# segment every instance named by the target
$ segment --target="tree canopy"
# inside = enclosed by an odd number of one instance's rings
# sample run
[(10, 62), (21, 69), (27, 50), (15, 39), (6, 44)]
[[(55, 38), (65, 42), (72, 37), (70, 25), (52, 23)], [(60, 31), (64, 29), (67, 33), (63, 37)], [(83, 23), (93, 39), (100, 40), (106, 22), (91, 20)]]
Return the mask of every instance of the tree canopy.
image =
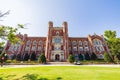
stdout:
[[(24, 28), (24, 26), (20, 24), (19, 23), (16, 27), (10, 26), (5, 26), (1, 24), (0, 25), (0, 40), (10, 41), (11, 43), (15, 44), (17, 42), (21, 42), (20, 37), (19, 39), (16, 35), (18, 30), (22, 28)], [(1, 18), (9, 14), (9, 11), (8, 11), (4, 13), (3, 14), (0, 10), (0, 21), (1, 19)], [(5, 42), (1, 41), (3, 42), (0, 42), (0, 46), (3, 46)], [(1, 56), (4, 54), (1, 54), (0, 59), (1, 57)], [(4, 49), (3, 52), (1, 53), (4, 53)]]
[(120, 38), (117, 37), (116, 32), (117, 31), (106, 30), (104, 33), (105, 40), (107, 41), (108, 46), (110, 50), (111, 55), (112, 53), (113, 59), (116, 55), (117, 57), (120, 53)]

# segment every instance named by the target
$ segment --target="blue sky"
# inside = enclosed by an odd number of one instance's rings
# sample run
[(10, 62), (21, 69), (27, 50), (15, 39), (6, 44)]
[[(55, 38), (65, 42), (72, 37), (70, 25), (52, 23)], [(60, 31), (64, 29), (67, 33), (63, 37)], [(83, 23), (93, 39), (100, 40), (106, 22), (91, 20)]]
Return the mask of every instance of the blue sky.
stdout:
[(29, 29), (21, 30), (19, 31), (24, 34), (26, 33), (30, 36), (47, 36), (48, 27), (48, 23), (49, 21), (53, 21), (54, 25), (59, 27), (62, 25), (63, 21), (67, 21), (68, 22), (69, 36), (78, 37), (85, 37), (89, 34), (93, 35), (95, 33), (99, 35), (104, 33), (105, 30), (116, 30), (118, 34), (119, 32), (120, 34), (120, 0), (0, 0), (0, 10), (3, 12), (10, 10), (10, 14), (7, 16), (3, 18), (2, 17), (3, 21), (0, 21), (0, 24), (7, 25), (15, 26), (16, 25), (19, 23), (24, 24), (28, 24), (24, 27), (26, 27)]

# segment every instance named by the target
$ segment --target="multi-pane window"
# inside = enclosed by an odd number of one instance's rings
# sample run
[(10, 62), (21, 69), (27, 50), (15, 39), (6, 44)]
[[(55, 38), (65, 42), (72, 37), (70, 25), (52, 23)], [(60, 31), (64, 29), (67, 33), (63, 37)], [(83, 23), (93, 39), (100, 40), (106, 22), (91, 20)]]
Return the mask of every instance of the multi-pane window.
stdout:
[(30, 49), (30, 47), (28, 46), (26, 46), (25, 51), (29, 51)]
[(79, 45), (82, 45), (82, 41), (79, 41)]
[(35, 51), (36, 47), (37, 46), (32, 46), (32, 51)]
[(102, 52), (100, 51), (104, 51), (103, 44), (102, 46), (102, 41), (98, 39), (94, 39), (93, 41), (94, 47), (97, 49), (95, 50)]
[(72, 42), (73, 45), (77, 45), (77, 42), (75, 41)]
[(55, 38), (54, 42), (57, 43), (61, 43), (61, 38), (57, 37), (58, 38)]
[(40, 46), (38, 46), (38, 51), (41, 51), (42, 49), (42, 47)]
[(29, 39), (27, 42), (27, 45), (30, 45), (31, 43), (31, 41)]
[(36, 45), (38, 43), (35, 41), (33, 41), (33, 45)]
[(87, 47), (84, 48), (85, 51), (89, 51), (89, 48)]
[(13, 51), (14, 47), (14, 45), (12, 45), (9, 47), (9, 51)]
[(86, 41), (84, 41), (84, 45), (88, 45), (88, 42)]
[(76, 51), (77, 51), (77, 47), (73, 47), (73, 50)]
[(94, 45), (102, 45), (102, 42), (98, 39), (94, 39), (93, 42)]
[(83, 51), (83, 47), (79, 47), (79, 51)]
[(39, 45), (42, 45), (42, 41), (39, 41)]
[(54, 50), (61, 50), (61, 47), (60, 46), (56, 46), (55, 45)]

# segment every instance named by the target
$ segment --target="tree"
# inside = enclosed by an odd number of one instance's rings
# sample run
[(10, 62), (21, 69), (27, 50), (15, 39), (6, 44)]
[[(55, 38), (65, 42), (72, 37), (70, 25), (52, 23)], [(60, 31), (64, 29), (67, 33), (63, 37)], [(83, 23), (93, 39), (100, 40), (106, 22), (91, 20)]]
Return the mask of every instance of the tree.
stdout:
[(88, 52), (86, 52), (85, 57), (86, 60), (90, 60), (90, 56), (89, 56)]
[(37, 60), (36, 59), (36, 53), (34, 51), (30, 56), (30, 60), (33, 61)]
[[(120, 54), (120, 47), (119, 49), (120, 45), (120, 38), (115, 37), (118, 35), (116, 35), (116, 31), (106, 30), (104, 33), (105, 39), (110, 50), (111, 55), (109, 53), (110, 58), (111, 56), (112, 54), (114, 60), (114, 56), (115, 57)], [(119, 58), (118, 56), (117, 58)]]
[(38, 62), (44, 64), (42, 63), (46, 63), (46, 58), (44, 54), (42, 53), (38, 58)]
[(84, 59), (82, 54), (80, 54), (78, 55), (79, 59), (80, 60), (84, 60)]
[(75, 60), (74, 56), (71, 54), (70, 54), (68, 58), (68, 61), (71, 63), (73, 63)]
[(108, 62), (112, 62), (112, 59), (106, 51), (104, 54), (104, 60)]
[(97, 58), (96, 54), (93, 52), (91, 55), (91, 59), (94, 60), (98, 59)]
[[(7, 41), (9, 41), (13, 44), (15, 44), (17, 42), (21, 42), (20, 37), (19, 39), (16, 35), (18, 30), (25, 27), (22, 26), (24, 25), (19, 24), (14, 28), (11, 26), (5, 26), (0, 24), (0, 39)], [(8, 11), (4, 13), (0, 12), (0, 19), (6, 15), (10, 14), (9, 13), (9, 11)], [(4, 54), (5, 50), (3, 50), (0, 56), (0, 60)], [(0, 46), (3, 46), (4, 44), (4, 42), (0, 42)]]

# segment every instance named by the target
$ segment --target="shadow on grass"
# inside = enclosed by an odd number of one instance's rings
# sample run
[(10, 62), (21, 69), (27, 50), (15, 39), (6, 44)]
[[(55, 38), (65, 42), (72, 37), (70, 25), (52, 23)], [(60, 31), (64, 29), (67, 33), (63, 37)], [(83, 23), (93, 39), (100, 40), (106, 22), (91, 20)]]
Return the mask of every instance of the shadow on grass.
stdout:
[[(40, 75), (36, 74), (27, 74), (25, 75), (20, 78), (14, 79), (17, 80), (62, 80), (62, 77), (58, 77), (53, 79), (43, 78), (45, 77), (40, 77)], [(3, 80), (2, 78), (1, 80)]]
[(57, 77), (56, 80), (62, 80), (62, 77)]
[(0, 80), (3, 80), (2, 76), (1, 78), (0, 76)]
[(10, 78), (15, 76), (17, 75), (8, 75), (4, 78)]

